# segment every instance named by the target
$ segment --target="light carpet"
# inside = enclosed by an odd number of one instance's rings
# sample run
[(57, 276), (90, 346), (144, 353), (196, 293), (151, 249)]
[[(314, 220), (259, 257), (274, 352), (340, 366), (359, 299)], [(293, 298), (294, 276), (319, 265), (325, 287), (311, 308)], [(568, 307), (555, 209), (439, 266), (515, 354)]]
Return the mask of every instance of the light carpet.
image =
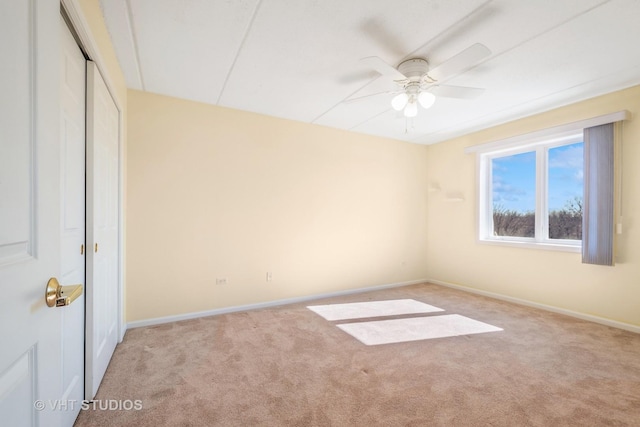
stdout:
[(425, 317), (418, 317), (399, 319), (352, 323), (336, 325), (341, 329), (366, 345), (376, 345), (405, 342), (490, 332), (503, 331), (500, 328), (456, 314)]
[[(299, 427), (452, 427), (638, 426), (640, 418), (640, 335), (561, 315), (430, 284), (420, 284), (297, 304), (213, 316), (128, 330), (123, 342), (118, 345), (95, 399), (103, 400), (142, 400), (142, 410), (82, 410), (75, 427), (244, 427), (248, 426)], [(305, 307), (312, 304), (335, 304), (399, 299), (411, 299), (428, 302), (447, 311), (504, 328), (503, 332), (465, 335), (451, 338), (414, 341), (388, 345), (366, 346)]]
[(307, 308), (313, 311), (327, 320), (331, 321), (340, 320), (369, 318), (387, 316), (439, 312), (444, 310), (413, 299), (399, 299), (395, 300), (371, 301), (364, 302), (320, 305), (308, 306)]

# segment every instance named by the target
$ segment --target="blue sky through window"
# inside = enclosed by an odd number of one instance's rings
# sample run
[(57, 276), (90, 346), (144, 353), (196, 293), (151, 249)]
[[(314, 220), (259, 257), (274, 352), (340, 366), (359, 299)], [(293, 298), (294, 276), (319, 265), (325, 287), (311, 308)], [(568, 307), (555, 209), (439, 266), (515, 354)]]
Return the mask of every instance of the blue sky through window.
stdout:
[[(492, 159), (492, 190), (493, 204), (507, 210), (514, 210), (521, 213), (531, 212), (535, 211), (536, 154), (534, 151)], [(577, 198), (582, 198), (583, 186), (583, 142), (548, 149), (548, 202), (550, 211), (562, 209), (571, 201)]]
[(492, 159), (492, 173), (493, 205), (508, 210), (514, 210), (521, 213), (531, 212), (535, 211), (536, 156), (535, 152), (527, 152), (519, 154)]
[(582, 199), (583, 195), (583, 142), (572, 144), (549, 149), (548, 156), (548, 186), (549, 190), (548, 197), (549, 211), (560, 210), (564, 208), (569, 201), (573, 201), (577, 198)]

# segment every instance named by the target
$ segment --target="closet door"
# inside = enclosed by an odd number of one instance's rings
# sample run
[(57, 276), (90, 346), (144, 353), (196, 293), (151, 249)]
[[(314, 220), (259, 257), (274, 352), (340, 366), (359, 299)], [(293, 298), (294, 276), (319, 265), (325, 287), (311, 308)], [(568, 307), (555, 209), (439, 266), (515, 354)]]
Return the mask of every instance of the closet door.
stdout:
[[(60, 159), (61, 219), (60, 224), (61, 246), (60, 250), (61, 262), (61, 272), (58, 280), (61, 285), (85, 285), (85, 119), (86, 61), (62, 16), (60, 16), (60, 142), (61, 154)], [(61, 411), (62, 425), (72, 426), (79, 413), (84, 394), (84, 348), (85, 338), (84, 295), (79, 295), (69, 306), (56, 308), (61, 311), (62, 321), (62, 390), (67, 408)]]
[(87, 321), (85, 399), (91, 399), (95, 396), (118, 341), (119, 259), (118, 255), (119, 243), (119, 112), (95, 64), (88, 60), (87, 67), (87, 260), (87, 286), (86, 299)]

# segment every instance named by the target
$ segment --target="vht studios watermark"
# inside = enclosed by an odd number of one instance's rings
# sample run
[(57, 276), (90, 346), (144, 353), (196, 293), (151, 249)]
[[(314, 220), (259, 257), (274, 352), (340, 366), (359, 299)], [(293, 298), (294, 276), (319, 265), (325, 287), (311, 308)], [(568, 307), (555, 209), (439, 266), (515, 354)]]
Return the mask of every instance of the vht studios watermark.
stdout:
[(139, 410), (143, 409), (142, 400), (123, 400), (108, 399), (104, 400), (94, 400), (90, 401), (84, 400), (36, 400), (33, 405), (36, 410), (40, 411), (44, 410), (61, 411), (71, 411), (79, 409), (82, 410), (123, 410), (127, 411), (132, 410)]

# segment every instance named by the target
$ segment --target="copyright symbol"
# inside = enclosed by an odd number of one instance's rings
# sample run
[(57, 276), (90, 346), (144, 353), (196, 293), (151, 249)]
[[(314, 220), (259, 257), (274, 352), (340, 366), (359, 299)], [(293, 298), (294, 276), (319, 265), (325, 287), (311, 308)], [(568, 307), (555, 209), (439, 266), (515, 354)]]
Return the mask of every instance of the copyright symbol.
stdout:
[(46, 405), (44, 401), (40, 400), (36, 400), (33, 405), (34, 407), (37, 411), (41, 411), (44, 410)]

